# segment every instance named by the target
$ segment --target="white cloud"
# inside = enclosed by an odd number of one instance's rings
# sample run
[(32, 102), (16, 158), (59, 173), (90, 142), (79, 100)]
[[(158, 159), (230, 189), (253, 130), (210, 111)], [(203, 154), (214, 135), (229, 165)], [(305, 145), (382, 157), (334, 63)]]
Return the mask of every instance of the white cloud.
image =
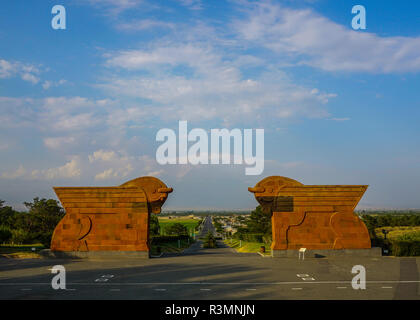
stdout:
[(200, 0), (177, 0), (181, 5), (186, 7), (191, 10), (199, 10), (203, 9), (202, 1)]
[(4, 127), (19, 127), (30, 126), (38, 129), (42, 131), (53, 131), (62, 132), (64, 131), (80, 133), (81, 130), (87, 130), (103, 123), (107, 121), (109, 115), (114, 112), (113, 106), (115, 106), (114, 102), (106, 99), (100, 100), (94, 100), (81, 97), (49, 97), (40, 99), (0, 97), (0, 119)]
[(110, 178), (114, 176), (114, 170), (111, 168), (99, 173), (95, 176), (95, 180), (105, 180)]
[(15, 179), (23, 177), (26, 173), (26, 170), (21, 164), (18, 169), (14, 171), (10, 172), (4, 172), (0, 177), (4, 179)]
[(59, 167), (42, 170), (33, 170), (31, 174), (31, 179), (42, 179), (51, 180), (59, 178), (76, 178), (80, 177), (82, 171), (80, 165), (80, 158), (75, 156), (72, 160)]
[(113, 151), (97, 150), (99, 151), (96, 151), (91, 155), (88, 156), (89, 162), (94, 163), (92, 162), (99, 161), (109, 161), (117, 159), (117, 156), (115, 152)]
[(88, 1), (84, 0), (80, 2), (84, 4), (86, 3), (92, 6), (97, 8), (101, 8), (105, 10), (107, 14), (114, 16), (119, 14), (127, 10), (135, 8), (145, 3), (145, 1), (143, 0), (86, 0)]
[[(245, 78), (242, 74), (240, 67), (246, 60), (237, 63), (229, 59), (224, 52), (210, 46), (204, 47), (198, 43), (190, 43), (185, 45), (157, 46), (150, 50), (125, 50), (107, 55), (106, 65), (116, 70), (125, 69), (134, 73), (139, 70), (148, 70), (152, 75), (144, 75), (140, 77), (135, 75), (127, 75), (110, 77), (99, 86), (118, 95), (146, 99), (159, 108), (149, 108), (151, 113), (165, 119), (205, 120), (218, 118), (225, 121), (234, 120), (238, 122), (244, 119), (253, 120), (266, 117), (285, 118), (296, 116), (313, 117), (323, 117), (329, 115), (324, 106), (335, 94), (321, 92), (296, 85), (280, 70), (268, 70), (252, 78)], [(190, 70), (187, 75), (174, 75), (173, 68), (182, 67)], [(250, 59), (254, 62), (259, 59)]]
[(42, 86), (44, 90), (47, 90), (53, 87), (57, 87), (61, 85), (63, 85), (67, 83), (67, 80), (62, 79), (56, 82), (47, 80), (43, 82)]
[(3, 78), (8, 78), (12, 76), (16, 71), (16, 67), (14, 65), (7, 61), (6, 60), (0, 59), (0, 79)]
[(75, 138), (73, 137), (48, 137), (50, 138), (46, 138), (43, 140), (45, 146), (51, 149), (58, 149), (63, 147), (69, 145), (73, 144), (75, 142)]
[(292, 9), (270, 2), (243, 2), (244, 7), (247, 8), (247, 18), (235, 21), (233, 25), (241, 40), (247, 41), (249, 46), (265, 47), (280, 55), (281, 59), (290, 59), (291, 55), (296, 64), (307, 65), (329, 71), (369, 72), (380, 73), (403, 72), (413, 72), (420, 71), (420, 37), (382, 37), (373, 33), (356, 31), (338, 24), (324, 17), (309, 9)]
[(171, 29), (175, 28), (175, 24), (168, 22), (161, 21), (157, 20), (147, 19), (142, 19), (144, 20), (139, 20), (121, 23), (117, 25), (117, 29), (121, 30), (130, 31), (141, 31), (149, 29), (153, 29), (157, 28), (164, 29)]
[(33, 84), (37, 84), (40, 80), (37, 76), (40, 72), (38, 68), (33, 65), (24, 64), (20, 62), (13, 62), (7, 61), (3, 59), (0, 59), (0, 79), (4, 79), (11, 78), (18, 76), (20, 76), (22, 80), (29, 82)]
[(352, 119), (350, 118), (328, 118), (330, 119), (325, 119), (331, 121), (336, 121), (340, 122), (345, 121), (349, 121)]

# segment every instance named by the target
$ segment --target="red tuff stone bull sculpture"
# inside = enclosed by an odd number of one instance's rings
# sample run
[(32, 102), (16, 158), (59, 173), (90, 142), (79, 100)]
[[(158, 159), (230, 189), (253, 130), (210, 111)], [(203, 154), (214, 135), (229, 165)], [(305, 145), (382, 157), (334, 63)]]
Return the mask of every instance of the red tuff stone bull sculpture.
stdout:
[(51, 241), (51, 252), (67, 252), (77, 255), (84, 256), (92, 252), (136, 252), (148, 256), (149, 250), (148, 240), (149, 234), (149, 221), (150, 213), (160, 213), (162, 206), (173, 189), (168, 187), (159, 179), (152, 177), (141, 177), (125, 183), (117, 187), (55, 187), (54, 190), (67, 213), (56, 227)]
[(309, 250), (366, 249), (372, 248), (368, 231), (365, 225), (353, 211), (365, 192), (368, 186), (364, 185), (305, 185), (288, 177), (272, 176), (262, 180), (248, 190), (254, 194), (256, 199), (262, 207), (264, 211), (272, 213), (272, 247), (273, 253), (283, 250), (297, 250), (304, 247)]

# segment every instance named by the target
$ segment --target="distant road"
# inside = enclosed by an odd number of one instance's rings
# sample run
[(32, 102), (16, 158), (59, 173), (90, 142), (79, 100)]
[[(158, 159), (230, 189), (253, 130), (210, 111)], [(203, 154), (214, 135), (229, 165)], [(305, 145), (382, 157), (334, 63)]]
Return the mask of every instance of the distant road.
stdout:
[(214, 236), (216, 233), (216, 231), (213, 225), (212, 218), (211, 216), (206, 216), (203, 222), (202, 223), (202, 227), (201, 231), (198, 235), (198, 238), (202, 238), (205, 237), (210, 231)]

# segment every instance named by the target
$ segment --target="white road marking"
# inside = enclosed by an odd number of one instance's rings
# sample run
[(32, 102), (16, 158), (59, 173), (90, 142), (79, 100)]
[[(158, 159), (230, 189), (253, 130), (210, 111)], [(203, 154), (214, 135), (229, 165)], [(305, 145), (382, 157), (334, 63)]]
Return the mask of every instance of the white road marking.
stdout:
[(292, 288), (292, 290), (302, 290), (304, 288)]
[(311, 277), (304, 277), (306, 278), (302, 278), (302, 280), (307, 281), (315, 281), (315, 278)]
[(383, 286), (382, 289), (392, 289), (394, 287), (387, 287)]
[[(180, 285), (228, 285), (237, 285), (241, 286), (248, 285), (254, 286), (265, 285), (263, 286), (272, 285), (274, 286), (279, 285), (286, 285), (303, 284), (304, 282), (300, 281), (285, 281), (281, 282), (120, 282), (114, 283), (116, 282), (105, 283), (109, 286), (137, 286), (148, 285), (146, 286), (167, 285), (173, 286)], [(19, 283), (13, 282), (2, 283), (0, 280), (0, 287), (3, 286), (51, 286), (50, 282), (23, 282)], [(376, 280), (372, 281), (365, 281), (366, 284), (385, 284), (416, 283), (420, 283), (420, 280), (402, 280), (404, 281), (396, 280)], [(351, 280), (333, 280), (331, 281), (319, 281), (305, 282), (305, 286), (309, 284), (315, 285), (346, 284), (351, 284)], [(88, 286), (95, 285), (95, 283), (89, 282), (68, 282), (67, 285), (72, 286)], [(97, 285), (106, 285), (97, 283)]]
[(153, 289), (156, 291), (166, 291), (166, 289)]
[(108, 280), (113, 278), (115, 276), (111, 274), (105, 274), (107, 275), (103, 275), (99, 278), (94, 281), (97, 282), (107, 282)]
[(199, 289), (202, 291), (211, 291), (211, 289)]
[(337, 287), (337, 289), (346, 289), (348, 287)]
[(255, 291), (258, 289), (252, 288), (250, 288), (245, 290), (249, 291)]
[(305, 277), (309, 277), (309, 275), (307, 274), (297, 274), (297, 277), (301, 278)]
[(76, 291), (76, 289), (72, 288), (70, 289), (64, 289), (67, 291)]

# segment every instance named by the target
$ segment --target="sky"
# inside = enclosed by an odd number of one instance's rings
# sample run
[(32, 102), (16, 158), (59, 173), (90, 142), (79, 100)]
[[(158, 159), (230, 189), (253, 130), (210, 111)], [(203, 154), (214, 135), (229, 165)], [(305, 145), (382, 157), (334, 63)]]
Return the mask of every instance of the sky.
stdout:
[[(355, 1), (339, 0), (230, 1), (178, 0), (155, 1), (147, 0), (3, 0), (0, 6), (0, 199), (17, 209), (35, 197), (56, 198), (52, 186), (113, 186), (141, 176), (154, 175), (176, 190), (169, 197), (163, 209), (249, 209), (257, 205), (253, 195), (246, 190), (265, 177), (273, 175), (286, 176), (306, 184), (370, 185), (358, 208), (420, 208), (420, 16), (420, 2), (408, 0), (388, 2), (368, 0)], [(181, 120), (187, 120), (189, 128), (265, 129), (265, 169), (261, 175), (245, 175), (244, 165), (160, 165), (156, 160), (156, 151), (161, 142), (156, 141), (156, 133), (163, 128), (177, 129)], [(51, 25), (53, 5), (63, 5), (66, 10), (66, 30), (54, 30)], [(363, 5), (366, 9), (367, 29), (352, 30), (353, 5)]]

